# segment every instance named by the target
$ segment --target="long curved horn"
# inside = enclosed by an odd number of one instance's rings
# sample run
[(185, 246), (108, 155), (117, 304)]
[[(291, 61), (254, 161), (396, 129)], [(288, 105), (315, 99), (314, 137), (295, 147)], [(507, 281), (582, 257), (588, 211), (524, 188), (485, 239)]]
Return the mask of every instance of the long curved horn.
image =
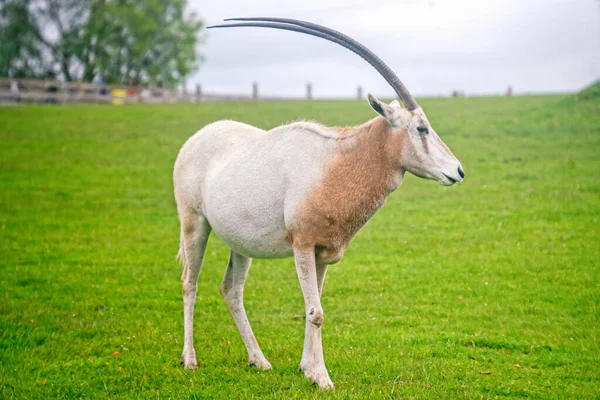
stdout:
[(357, 54), (376, 69), (392, 87), (404, 103), (407, 109), (412, 110), (418, 107), (416, 102), (408, 90), (397, 76), (382, 60), (366, 47), (355, 40), (340, 32), (320, 25), (298, 20), (281, 18), (266, 18), (234, 18), (224, 20), (226, 21), (262, 21), (260, 22), (246, 22), (211, 26), (206, 28), (243, 27), (263, 27), (294, 31), (307, 34), (325, 39), (338, 44)]

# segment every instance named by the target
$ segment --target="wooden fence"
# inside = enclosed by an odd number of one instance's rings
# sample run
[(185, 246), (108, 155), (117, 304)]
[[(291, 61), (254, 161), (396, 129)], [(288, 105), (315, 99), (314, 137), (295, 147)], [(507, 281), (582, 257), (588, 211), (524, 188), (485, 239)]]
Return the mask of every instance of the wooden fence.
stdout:
[(176, 91), (159, 88), (134, 87), (132, 91), (128, 91), (128, 87), (117, 85), (102, 85), (79, 82), (63, 82), (47, 80), (17, 79), (0, 78), (0, 102), (25, 102), (48, 103), (77, 103), (81, 102), (98, 103), (113, 103), (117, 104), (146, 102), (151, 103), (161, 103), (177, 101), (180, 96)]
[[(140, 86), (130, 87), (119, 85), (102, 85), (79, 82), (62, 82), (51, 80), (18, 79), (0, 78), (0, 103), (12, 103), (16, 102), (31, 103), (56, 103), (60, 104), (73, 103), (99, 103), (116, 104), (139, 103), (164, 103), (179, 102), (241, 101), (253, 99), (272, 100), (298, 100), (298, 98), (266, 96), (259, 96), (259, 89), (257, 81), (252, 84), (252, 90), (246, 95), (227, 95), (208, 93), (203, 92), (198, 84), (194, 93), (181, 92), (161, 88)], [(306, 86), (306, 94), (305, 99), (312, 99), (312, 86), (309, 82)], [(362, 99), (362, 90), (360, 85), (357, 89), (357, 97)]]

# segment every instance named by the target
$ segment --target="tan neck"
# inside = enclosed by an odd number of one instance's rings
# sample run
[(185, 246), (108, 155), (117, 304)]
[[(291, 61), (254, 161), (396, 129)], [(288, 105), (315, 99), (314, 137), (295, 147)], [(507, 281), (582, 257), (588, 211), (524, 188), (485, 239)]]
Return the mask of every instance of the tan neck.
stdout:
[[(402, 177), (398, 161), (402, 151), (403, 135), (394, 134), (386, 120), (382, 118), (377, 118), (361, 126), (342, 128), (330, 128), (344, 134), (338, 141), (338, 146), (331, 160), (325, 168), (322, 178), (309, 195), (301, 211), (302, 226), (309, 232), (310, 242), (333, 248), (343, 248), (359, 230), (383, 204), (388, 195), (400, 185)], [(344, 136), (349, 140), (343, 140)]]
[(346, 143), (340, 143), (340, 151), (328, 169), (337, 171), (332, 171), (343, 183), (347, 177), (358, 183), (364, 184), (362, 192), (369, 193), (384, 193), (388, 194), (399, 186), (401, 177), (400, 162), (405, 144), (405, 135), (393, 131), (388, 121), (382, 117), (378, 117), (362, 125), (341, 128), (335, 127), (330, 129), (336, 130), (343, 140), (344, 137), (353, 138)]

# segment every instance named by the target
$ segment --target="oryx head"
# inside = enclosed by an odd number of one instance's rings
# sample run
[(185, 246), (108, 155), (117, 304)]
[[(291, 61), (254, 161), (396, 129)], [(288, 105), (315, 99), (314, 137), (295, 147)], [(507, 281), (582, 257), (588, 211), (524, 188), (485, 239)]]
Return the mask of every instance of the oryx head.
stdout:
[(463, 180), (465, 174), (461, 164), (448, 147), (440, 138), (431, 126), (423, 110), (418, 106), (411, 110), (402, 107), (398, 101), (394, 100), (388, 105), (377, 99), (369, 93), (368, 100), (372, 108), (389, 122), (395, 135), (404, 135), (402, 157), (399, 161), (400, 167), (422, 178), (435, 180), (442, 185), (452, 185)]
[(397, 134), (407, 135), (408, 139), (403, 142), (409, 147), (404, 149), (402, 158), (399, 162), (401, 168), (423, 178), (436, 180), (443, 185), (451, 185), (462, 180), (464, 176), (464, 171), (461, 164), (432, 128), (423, 111), (418, 105), (408, 90), (393, 71), (378, 57), (366, 47), (353, 39), (335, 30), (320, 25), (298, 20), (282, 18), (232, 18), (225, 21), (244, 21), (236, 23), (212, 26), (207, 28), (244, 27), (265, 27), (299, 32), (322, 38), (340, 45), (357, 54), (375, 68), (386, 80), (396, 92), (406, 107), (401, 107), (400, 102), (394, 101), (388, 105), (369, 95), (369, 101), (374, 110), (387, 119)]

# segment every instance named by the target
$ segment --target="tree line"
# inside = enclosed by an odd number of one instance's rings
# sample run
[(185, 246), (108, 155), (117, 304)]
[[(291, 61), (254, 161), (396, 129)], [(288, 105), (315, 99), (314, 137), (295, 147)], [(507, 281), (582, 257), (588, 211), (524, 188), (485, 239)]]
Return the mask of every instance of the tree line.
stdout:
[(107, 83), (124, 84), (131, 81), (140, 82), (160, 82), (166, 87), (174, 87), (197, 68), (202, 59), (197, 50), (200, 40), (198, 33), (203, 26), (202, 20), (194, 13), (186, 13), (186, 0), (0, 0), (0, 76), (12, 76), (16, 78), (41, 78), (51, 74), (59, 75), (66, 81), (79, 81), (92, 82), (99, 79)]

